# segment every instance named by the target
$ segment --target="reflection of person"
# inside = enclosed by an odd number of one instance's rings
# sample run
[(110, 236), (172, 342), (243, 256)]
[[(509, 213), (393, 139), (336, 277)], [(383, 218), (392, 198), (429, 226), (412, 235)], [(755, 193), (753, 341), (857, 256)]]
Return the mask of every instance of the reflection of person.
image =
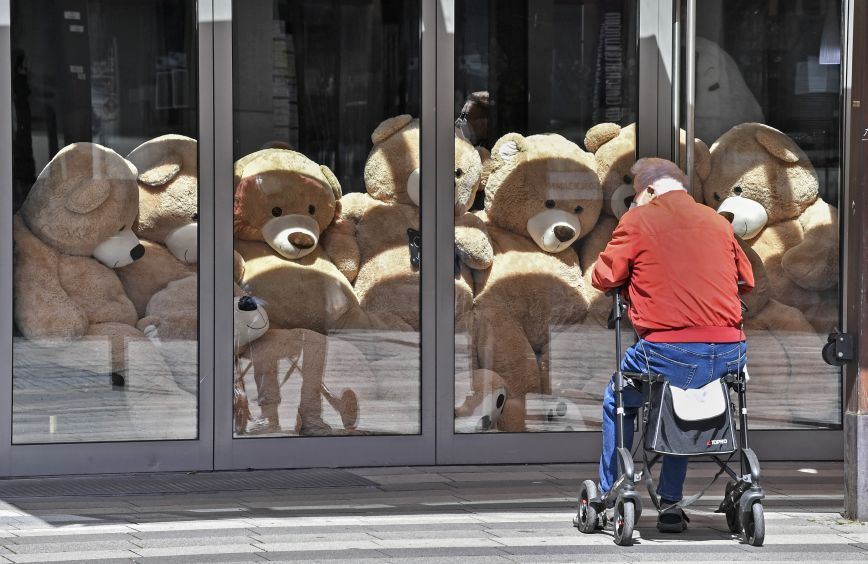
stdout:
[(474, 146), (487, 146), (488, 139), (488, 116), (490, 105), (489, 93), (486, 91), (472, 92), (465, 102), (461, 112), (455, 123), (456, 130), (460, 131), (461, 135)]
[[(737, 243), (731, 225), (712, 209), (696, 202), (684, 188), (688, 178), (673, 162), (648, 157), (637, 161), (631, 170), (635, 195), (632, 208), (621, 219), (608, 245), (599, 258), (592, 277), (593, 286), (602, 291), (624, 286), (630, 303), (629, 314), (640, 340), (628, 349), (621, 363), (621, 370), (631, 372), (652, 372), (662, 375), (679, 388), (698, 388), (735, 370), (745, 362), (745, 345), (740, 327), (741, 315), (738, 280), (745, 281), (740, 291), (746, 292), (753, 288), (753, 275), (748, 259)], [(658, 529), (668, 532), (680, 532), (686, 528), (686, 516), (677, 504), (682, 498), (682, 488), (687, 468), (687, 458), (666, 456), (663, 462), (657, 491), (664, 508), (658, 519)], [(617, 477), (614, 391), (611, 384), (605, 390), (603, 409), (603, 449), (600, 465), (600, 491), (608, 492)], [(626, 420), (624, 430), (625, 447), (631, 448), (634, 421), (642, 396), (634, 387), (626, 387), (623, 396)]]

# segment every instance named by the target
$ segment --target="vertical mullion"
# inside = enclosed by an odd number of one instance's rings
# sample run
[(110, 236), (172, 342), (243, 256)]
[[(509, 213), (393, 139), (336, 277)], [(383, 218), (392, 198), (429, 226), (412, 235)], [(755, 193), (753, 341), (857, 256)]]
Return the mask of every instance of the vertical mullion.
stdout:
[(11, 39), (11, 8), (9, 0), (0, 0), (0, 242), (0, 310), (0, 392), (0, 476), (8, 475), (10, 471), (12, 428), (12, 356), (13, 268), (12, 224), (13, 184), (12, 160)]

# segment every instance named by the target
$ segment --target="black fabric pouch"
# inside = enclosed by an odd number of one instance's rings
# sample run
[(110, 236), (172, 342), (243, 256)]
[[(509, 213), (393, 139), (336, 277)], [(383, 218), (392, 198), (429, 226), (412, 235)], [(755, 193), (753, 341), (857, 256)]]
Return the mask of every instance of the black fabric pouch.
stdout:
[(685, 390), (671, 386), (668, 381), (650, 382), (649, 397), (646, 398), (645, 449), (659, 454), (688, 456), (697, 455), (730, 454), (738, 449), (731, 404), (724, 380), (714, 380), (702, 388)]

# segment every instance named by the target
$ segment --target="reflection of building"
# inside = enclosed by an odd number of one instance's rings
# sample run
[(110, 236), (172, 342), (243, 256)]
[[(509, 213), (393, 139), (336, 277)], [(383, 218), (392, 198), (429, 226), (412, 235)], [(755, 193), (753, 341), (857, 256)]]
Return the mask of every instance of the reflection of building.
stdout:
[[(219, 15), (197, 10), (193, 1), (19, 0), (11, 3), (11, 50), (0, 51), (5, 70), (15, 69), (11, 88), (14, 123), (11, 152), (15, 183), (13, 207), (19, 207), (38, 173), (61, 148), (78, 141), (94, 141), (125, 155), (145, 140), (171, 132), (200, 140), (201, 270), (213, 275), (201, 278), (198, 358), (185, 358), (201, 372), (198, 394), (133, 379), (128, 388), (106, 386), (105, 362), (114, 349), (97, 340), (43, 348), (17, 334), (14, 358), (0, 370), (0, 385), (16, 390), (6, 412), (18, 418), (0, 426), (18, 462), (10, 471), (27, 473), (212, 467), (491, 462), (592, 459), (599, 419), (595, 408), (608, 375), (610, 334), (601, 327), (581, 324), (555, 335), (550, 348), (527, 352), (551, 374), (548, 384), (527, 392), (528, 428), (537, 434), (464, 433), (453, 426), (452, 396), (472, 397), (471, 380), (453, 374), (451, 366), (474, 370), (469, 329), (451, 345), (455, 260), (447, 210), (454, 206), (451, 190), (463, 173), (448, 149), (455, 118), (472, 95), (480, 95), (474, 118), (487, 129), (471, 140), (489, 150), (502, 135), (558, 133), (582, 147), (590, 127), (605, 122), (636, 124), (638, 152), (668, 156), (671, 151), (671, 103), (668, 7), (649, 0), (502, 0), (427, 2), (392, 0), (215, 0)], [(298, 377), (287, 378), (280, 410), (283, 428), (267, 441), (233, 438), (227, 425), (231, 372), (224, 303), (230, 298), (233, 205), (228, 176), (234, 161), (264, 147), (292, 147), (336, 173), (347, 210), (366, 189), (364, 170), (372, 145), (371, 134), (384, 119), (403, 114), (421, 118), (421, 165), (413, 177), (422, 195), (421, 232), (400, 230), (401, 250), (424, 248), (421, 276), (405, 290), (422, 314), (422, 331), (353, 332), (331, 349), (349, 351), (323, 368), (325, 390), (316, 390), (328, 424), (350, 436), (296, 440), (294, 422), (304, 390)], [(840, 1), (786, 2), (708, 0), (697, 18), (697, 52), (696, 79), (696, 132), (710, 147), (727, 128), (744, 121), (762, 121), (782, 131), (807, 153), (819, 177), (821, 199), (835, 206), (845, 198), (850, 170), (840, 136), (851, 107), (842, 106), (842, 71), (849, 55), (840, 49), (850, 38), (836, 26), (845, 12)], [(789, 338), (771, 334), (756, 339), (754, 374), (757, 445), (779, 457), (795, 444), (808, 445), (805, 456), (840, 458), (843, 421), (838, 373), (821, 364), (809, 341), (824, 340), (816, 335)], [(839, 277), (858, 289), (859, 250), (846, 224), (840, 244), (848, 260)], [(344, 386), (359, 396), (358, 422), (346, 426), (335, 407)], [(12, 288), (12, 250), (8, 240), (0, 255), (1, 289)], [(307, 205), (289, 214), (288, 204), (263, 210), (267, 217), (314, 215)], [(808, 399), (793, 391), (817, 373), (826, 375)], [(152, 360), (135, 347), (123, 349), (127, 362), (146, 368)], [(256, 378), (246, 378), (244, 391), (256, 415)], [(850, 328), (859, 301), (840, 295)], [(11, 327), (13, 293), (9, 291), (1, 326)], [(283, 373), (292, 375), (301, 357), (280, 360)], [(798, 369), (780, 370), (779, 358), (799, 359)], [(486, 431), (474, 420), (462, 430)], [(51, 465), (59, 459), (70, 460), (68, 469)], [(177, 413), (195, 402), (196, 412)], [(619, 172), (618, 186), (631, 181)], [(36, 442), (82, 443), (44, 446)]]

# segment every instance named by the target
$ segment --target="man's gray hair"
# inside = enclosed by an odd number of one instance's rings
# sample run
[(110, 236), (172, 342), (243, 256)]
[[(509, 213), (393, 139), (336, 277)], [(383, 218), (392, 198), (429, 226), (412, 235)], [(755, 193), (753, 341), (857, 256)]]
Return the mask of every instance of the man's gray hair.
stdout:
[(686, 189), (688, 184), (687, 176), (676, 164), (668, 160), (657, 158), (641, 158), (631, 168), (634, 189), (641, 190), (649, 186), (654, 186), (657, 190), (665, 191), (676, 189)]

